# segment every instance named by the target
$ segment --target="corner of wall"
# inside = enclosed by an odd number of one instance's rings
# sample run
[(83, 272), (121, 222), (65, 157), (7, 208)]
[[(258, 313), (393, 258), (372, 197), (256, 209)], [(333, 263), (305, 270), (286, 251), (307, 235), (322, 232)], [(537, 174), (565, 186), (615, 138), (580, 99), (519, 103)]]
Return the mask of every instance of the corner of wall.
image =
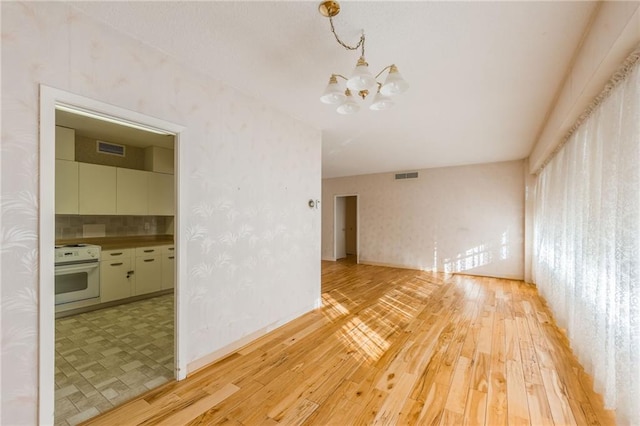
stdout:
[(535, 197), (537, 181), (535, 175), (530, 173), (529, 161), (528, 157), (525, 161), (524, 170), (524, 255), (524, 281), (528, 283), (533, 283), (532, 266), (533, 262), (534, 232), (534, 219)]

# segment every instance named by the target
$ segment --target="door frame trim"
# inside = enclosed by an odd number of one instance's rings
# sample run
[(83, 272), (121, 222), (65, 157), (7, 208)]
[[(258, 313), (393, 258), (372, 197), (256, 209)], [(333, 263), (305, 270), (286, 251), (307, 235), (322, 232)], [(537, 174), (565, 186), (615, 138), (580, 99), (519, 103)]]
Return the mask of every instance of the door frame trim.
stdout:
[(336, 221), (337, 213), (336, 202), (337, 198), (342, 197), (347, 197), (356, 196), (356, 219), (357, 223), (356, 232), (356, 264), (359, 264), (360, 254), (360, 202), (358, 193), (348, 193), (346, 194), (334, 194), (333, 203), (333, 260), (337, 262), (337, 234)]
[(181, 206), (185, 205), (186, 179), (181, 178), (181, 171), (186, 169), (184, 162), (187, 139), (187, 127), (103, 102), (40, 84), (39, 156), (39, 249), (38, 358), (38, 424), (53, 424), (55, 405), (55, 310), (54, 254), (55, 234), (55, 105), (60, 103), (150, 127), (164, 130), (174, 135), (175, 192), (174, 201), (174, 241), (176, 249), (175, 316), (175, 374), (177, 380), (185, 379), (187, 371), (186, 352), (187, 344), (186, 317), (187, 305), (186, 292), (181, 292), (181, 283), (186, 283), (187, 265), (185, 221), (182, 220)]

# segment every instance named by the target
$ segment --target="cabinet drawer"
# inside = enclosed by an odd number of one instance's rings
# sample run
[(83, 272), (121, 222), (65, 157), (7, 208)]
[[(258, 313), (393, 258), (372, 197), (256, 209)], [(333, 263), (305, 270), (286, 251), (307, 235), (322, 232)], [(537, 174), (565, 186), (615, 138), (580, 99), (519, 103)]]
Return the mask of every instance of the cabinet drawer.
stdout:
[(116, 259), (128, 258), (132, 257), (133, 253), (134, 253), (134, 249), (129, 248), (127, 249), (122, 249), (102, 250), (101, 255), (101, 260), (106, 261)]
[(139, 247), (135, 248), (135, 255), (136, 257), (143, 256), (152, 256), (161, 255), (163, 246), (148, 246), (146, 247)]

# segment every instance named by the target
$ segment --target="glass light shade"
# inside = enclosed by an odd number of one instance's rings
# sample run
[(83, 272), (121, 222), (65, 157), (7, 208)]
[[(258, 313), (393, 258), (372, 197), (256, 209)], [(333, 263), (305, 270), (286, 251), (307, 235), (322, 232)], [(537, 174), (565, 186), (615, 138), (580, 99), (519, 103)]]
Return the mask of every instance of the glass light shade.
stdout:
[(320, 101), (326, 104), (333, 104), (335, 105), (343, 103), (345, 101), (346, 97), (338, 82), (336, 77), (332, 75), (328, 84), (325, 90), (321, 96)]
[(348, 89), (356, 91), (368, 90), (375, 86), (376, 82), (375, 77), (369, 72), (368, 65), (364, 59), (364, 57), (360, 57), (356, 66), (350, 78), (348, 79), (346, 84)]
[(346, 115), (353, 114), (359, 111), (360, 107), (354, 100), (348, 88), (346, 91), (346, 101), (338, 107), (336, 111), (340, 114)]
[(372, 103), (369, 107), (372, 110), (386, 110), (392, 108), (396, 103), (390, 98), (378, 92), (375, 96)]
[(389, 73), (385, 82), (380, 91), (384, 96), (389, 96), (402, 93), (406, 91), (409, 86), (407, 82), (403, 79), (396, 66), (392, 65), (390, 68)]

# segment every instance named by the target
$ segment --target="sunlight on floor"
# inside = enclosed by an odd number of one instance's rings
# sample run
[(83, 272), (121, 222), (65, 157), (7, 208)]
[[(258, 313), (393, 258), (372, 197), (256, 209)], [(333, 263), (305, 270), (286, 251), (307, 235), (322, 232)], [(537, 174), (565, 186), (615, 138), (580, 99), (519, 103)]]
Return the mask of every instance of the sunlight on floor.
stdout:
[(389, 347), (389, 343), (359, 318), (356, 317), (345, 324), (342, 328), (339, 336), (347, 345), (351, 349), (356, 350), (359, 355), (357, 358), (364, 361), (371, 362), (378, 360)]
[(330, 320), (334, 320), (343, 316), (349, 314), (349, 310), (327, 293), (322, 294), (323, 306), (323, 313), (328, 316)]

